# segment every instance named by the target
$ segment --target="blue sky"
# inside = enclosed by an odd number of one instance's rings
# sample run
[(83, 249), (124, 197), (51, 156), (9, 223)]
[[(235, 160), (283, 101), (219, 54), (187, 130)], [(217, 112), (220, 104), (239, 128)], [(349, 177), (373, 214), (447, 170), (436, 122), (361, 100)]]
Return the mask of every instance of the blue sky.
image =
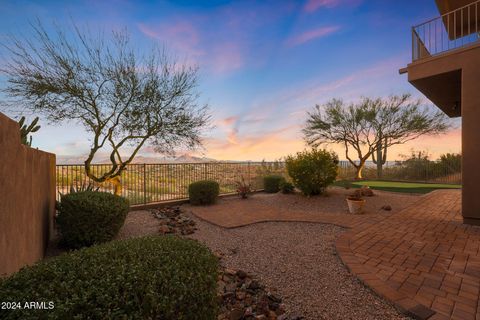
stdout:
[[(10, 34), (29, 34), (29, 22), (38, 18), (46, 24), (57, 23), (65, 26), (72, 20), (91, 29), (114, 30), (127, 27), (139, 49), (149, 48), (152, 43), (163, 45), (187, 64), (197, 64), (200, 68), (200, 83), (201, 99), (209, 103), (215, 126), (205, 137), (205, 149), (199, 153), (212, 158), (247, 160), (275, 159), (305, 148), (300, 131), (307, 110), (332, 98), (342, 98), (349, 101), (365, 96), (384, 96), (408, 92), (421, 97), (407, 81), (406, 76), (398, 74), (398, 69), (405, 67), (411, 58), (411, 26), (420, 23), (438, 15), (434, 1), (358, 0), (252, 1), (104, 1), (88, 0), (84, 1), (0, 1), (0, 39)], [(34, 146), (62, 155), (80, 155), (87, 153), (89, 142), (81, 127), (69, 124), (54, 127), (42, 122), (42, 128), (34, 137)], [(428, 149), (434, 157), (440, 153), (460, 151), (460, 130), (455, 129), (443, 137), (426, 137), (406, 146), (401, 146), (392, 151), (390, 159), (396, 159), (410, 148)], [(343, 158), (341, 148), (330, 146)], [(9, 58), (3, 53), (0, 57), (0, 64)], [(142, 154), (154, 156), (147, 147)]]

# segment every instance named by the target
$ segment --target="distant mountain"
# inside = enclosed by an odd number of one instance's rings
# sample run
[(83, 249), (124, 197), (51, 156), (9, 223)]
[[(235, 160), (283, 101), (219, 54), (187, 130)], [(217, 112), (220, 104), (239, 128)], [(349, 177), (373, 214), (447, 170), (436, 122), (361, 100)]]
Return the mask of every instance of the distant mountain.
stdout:
[(188, 154), (183, 154), (183, 155), (176, 157), (173, 162), (182, 163), (186, 163), (205, 162), (216, 162), (217, 160), (210, 158), (204, 157), (200, 157), (192, 156)]
[(57, 155), (56, 158), (56, 164), (70, 165), (79, 164), (83, 164), (87, 156), (73, 156)]
[[(153, 157), (139, 156), (135, 157), (132, 163), (137, 164), (141, 164), (145, 163), (149, 164), (160, 163), (188, 163), (211, 162), (217, 162), (217, 160), (205, 157), (201, 157), (193, 156), (188, 154), (184, 154), (176, 157)], [(83, 164), (88, 155), (78, 156), (67, 156), (57, 155), (56, 160), (56, 164), (70, 165), (77, 164)], [(102, 159), (93, 161), (92, 164), (108, 164), (111, 162), (107, 157)]]

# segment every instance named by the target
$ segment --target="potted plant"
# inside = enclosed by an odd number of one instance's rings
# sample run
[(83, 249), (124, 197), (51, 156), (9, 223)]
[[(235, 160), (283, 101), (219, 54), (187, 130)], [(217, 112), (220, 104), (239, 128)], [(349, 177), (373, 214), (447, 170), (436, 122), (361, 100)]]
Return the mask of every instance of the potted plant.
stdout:
[(363, 213), (363, 209), (366, 202), (366, 201), (367, 200), (363, 199), (361, 190), (356, 190), (354, 194), (348, 196), (346, 200), (348, 205), (349, 211), (352, 214), (359, 214)]
[(247, 199), (250, 193), (254, 192), (253, 191), (250, 183), (245, 182), (245, 181), (245, 180), (242, 174), (240, 181), (236, 181), (236, 185), (237, 189), (236, 190), (239, 195), (242, 199)]

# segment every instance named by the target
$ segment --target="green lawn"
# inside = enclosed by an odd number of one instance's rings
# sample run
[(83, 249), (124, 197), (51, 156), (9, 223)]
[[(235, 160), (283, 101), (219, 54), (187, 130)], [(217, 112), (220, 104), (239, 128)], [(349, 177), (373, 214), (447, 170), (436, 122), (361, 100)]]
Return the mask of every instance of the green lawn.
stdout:
[[(457, 189), (461, 188), (461, 185), (445, 184), (421, 183), (394, 182), (388, 181), (383, 181), (364, 180), (360, 181), (351, 181), (351, 188), (359, 188), (362, 186), (366, 185), (373, 189), (393, 192), (414, 193), (419, 193), (424, 194), (439, 189)], [(333, 185), (344, 187), (347, 183), (344, 181), (337, 181)]]

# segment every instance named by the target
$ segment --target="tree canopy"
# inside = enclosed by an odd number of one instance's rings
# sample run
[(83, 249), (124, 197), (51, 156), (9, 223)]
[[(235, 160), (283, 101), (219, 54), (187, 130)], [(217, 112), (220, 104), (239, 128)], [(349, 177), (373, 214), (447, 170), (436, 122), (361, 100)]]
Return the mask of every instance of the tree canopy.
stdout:
[[(419, 100), (412, 100), (409, 94), (398, 96), (391, 96), (385, 99), (379, 98), (372, 99), (367, 97), (363, 98), (357, 103), (348, 104), (338, 99), (329, 100), (324, 106), (316, 105), (313, 111), (309, 112), (303, 132), (306, 142), (310, 145), (316, 147), (323, 144), (336, 143), (344, 146), (346, 159), (357, 169), (357, 178), (362, 178), (361, 172), (367, 159), (379, 148), (386, 148), (413, 140), (423, 135), (430, 135), (444, 133), (449, 127), (448, 117), (440, 111), (433, 111), (423, 106)], [(352, 149), (356, 156), (351, 156)]]
[[(75, 121), (83, 125), (90, 136), (91, 147), (85, 165), (87, 175), (96, 182), (112, 181), (119, 176), (144, 145), (152, 145), (157, 152), (168, 153), (178, 148), (194, 148), (200, 145), (202, 132), (209, 124), (208, 106), (198, 103), (199, 95), (197, 91), (198, 69), (179, 63), (163, 49), (153, 49), (147, 54), (139, 54), (126, 31), (112, 32), (110, 37), (100, 32), (95, 36), (75, 25), (67, 31), (57, 25), (50, 34), (40, 22), (32, 25), (34, 35), (30, 38), (11, 37), (9, 41), (3, 44), (11, 58), (0, 71), (7, 76), (7, 85), (3, 91), (12, 99), (14, 104), (42, 115), (52, 122)], [(98, 151), (105, 147), (109, 148), (111, 165), (110, 170), (94, 176), (90, 165)]]

